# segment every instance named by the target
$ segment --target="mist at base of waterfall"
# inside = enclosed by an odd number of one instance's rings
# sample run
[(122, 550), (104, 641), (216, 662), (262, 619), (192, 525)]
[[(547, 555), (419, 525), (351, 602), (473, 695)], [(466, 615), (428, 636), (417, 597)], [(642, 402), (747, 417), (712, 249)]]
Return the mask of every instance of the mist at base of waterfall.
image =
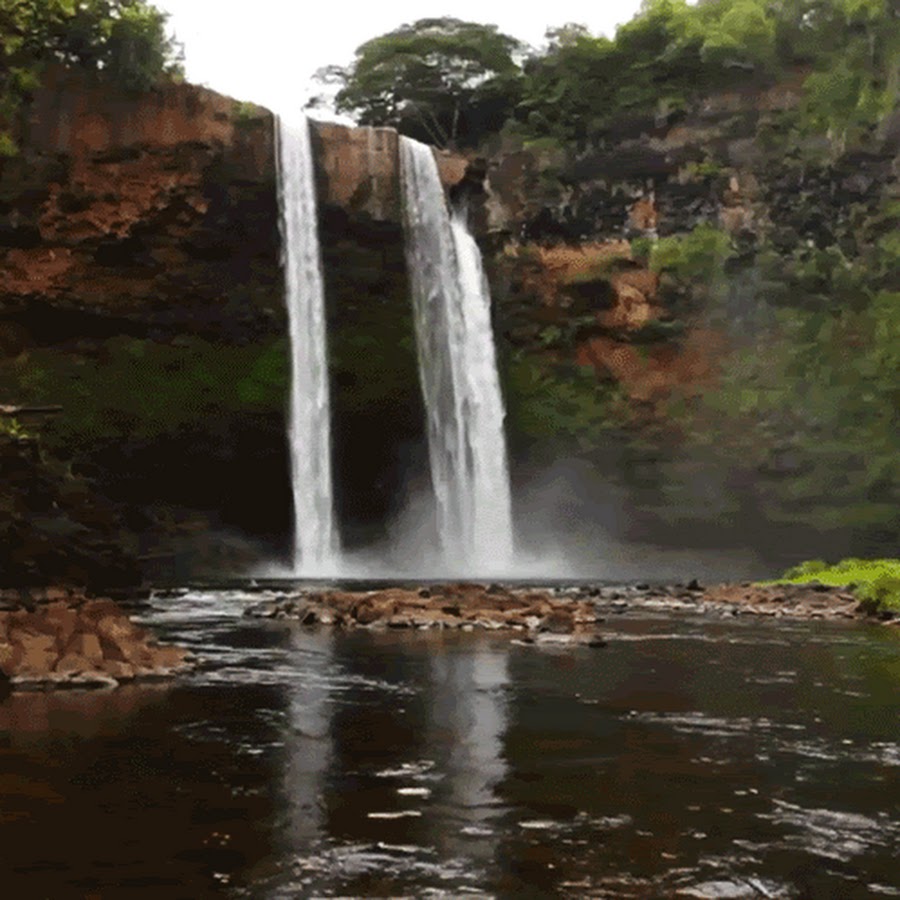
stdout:
[(498, 555), (496, 564), (491, 564), (489, 545), (477, 560), (442, 551), (436, 530), (433, 498), (427, 489), (408, 498), (403, 513), (388, 525), (385, 538), (366, 547), (345, 548), (336, 564), (297, 570), (290, 565), (274, 562), (255, 567), (249, 575), (256, 578), (334, 580), (543, 582), (590, 581), (619, 582), (642, 581), (686, 582), (694, 578), (709, 581), (741, 580), (765, 576), (768, 570), (753, 549), (674, 547), (627, 540), (617, 496), (610, 490), (608, 506), (575, 509), (570, 491), (542, 483), (513, 501), (517, 523), (517, 542), (511, 556)]

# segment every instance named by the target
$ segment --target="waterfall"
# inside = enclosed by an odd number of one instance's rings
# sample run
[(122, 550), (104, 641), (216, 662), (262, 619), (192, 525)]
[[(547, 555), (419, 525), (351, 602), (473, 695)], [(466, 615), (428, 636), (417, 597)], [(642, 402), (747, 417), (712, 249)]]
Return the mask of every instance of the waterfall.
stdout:
[(291, 348), (291, 381), (288, 442), (290, 447), (294, 519), (293, 565), (295, 573), (322, 574), (335, 570), (338, 552), (332, 493), (330, 415), (323, 281), (318, 232), (315, 184), (309, 125), (305, 117), (298, 117), (296, 122), (278, 121), (278, 168), (282, 256)]
[(511, 505), (504, 426), (504, 412), (490, 318), (490, 297), (479, 250), (461, 215), (449, 213), (432, 148), (402, 136), (401, 141), (401, 169), (407, 261), (411, 281), (421, 386), (425, 402), (431, 478), (436, 504), (438, 530), (445, 564), (473, 572), (505, 571), (511, 562), (513, 549)]

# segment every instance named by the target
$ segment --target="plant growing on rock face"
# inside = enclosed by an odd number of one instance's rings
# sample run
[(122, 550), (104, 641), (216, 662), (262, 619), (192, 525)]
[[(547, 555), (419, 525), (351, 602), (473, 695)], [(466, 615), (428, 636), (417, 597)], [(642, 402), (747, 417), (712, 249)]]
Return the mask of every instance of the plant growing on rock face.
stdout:
[(6, 437), (18, 440), (29, 436), (27, 431), (15, 417), (8, 417), (0, 416), (0, 437)]
[(726, 233), (708, 224), (702, 224), (689, 233), (660, 239), (653, 244), (650, 254), (650, 267), (657, 272), (668, 272), (680, 279), (697, 284), (709, 283), (722, 276), (726, 262), (732, 254), (731, 241)]

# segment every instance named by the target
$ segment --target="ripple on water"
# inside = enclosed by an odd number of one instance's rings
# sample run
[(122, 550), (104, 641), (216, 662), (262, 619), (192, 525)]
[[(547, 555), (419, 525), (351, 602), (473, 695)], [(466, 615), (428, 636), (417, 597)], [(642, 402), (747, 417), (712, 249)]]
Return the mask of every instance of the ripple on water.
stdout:
[(410, 778), (414, 780), (425, 779), (430, 779), (434, 777), (433, 770), (436, 764), (434, 760), (420, 760), (411, 762), (403, 763), (398, 767), (395, 767), (383, 769), (375, 773), (376, 777), (383, 778)]
[(679, 888), (676, 893), (676, 897), (693, 898), (700, 900), (756, 900), (756, 898), (783, 898), (791, 896), (789, 889), (772, 881), (766, 881), (755, 878), (729, 880), (712, 880)]
[(779, 842), (780, 846), (801, 850), (812, 855), (841, 862), (847, 862), (868, 852), (873, 848), (888, 849), (900, 847), (900, 824), (887, 813), (880, 813), (875, 817), (860, 814), (828, 809), (811, 809), (776, 799), (773, 803), (774, 809), (767, 813), (757, 813), (758, 817), (792, 829)]
[(265, 896), (278, 900), (303, 896), (359, 896), (354, 890), (354, 884), (367, 885), (375, 877), (382, 889), (379, 893), (399, 898), (428, 896), (445, 897), (482, 896), (487, 895), (477, 884), (484, 879), (484, 873), (468, 859), (438, 860), (435, 848), (429, 846), (395, 845), (380, 840), (370, 843), (353, 843), (323, 846), (306, 855), (295, 857), (287, 870), (271, 884), (261, 885)]
[(741, 737), (751, 734), (785, 732), (801, 732), (806, 730), (803, 724), (775, 722), (766, 717), (751, 718), (747, 717), (726, 718), (713, 716), (699, 712), (683, 713), (666, 713), (630, 711), (629, 719), (651, 724), (666, 725), (681, 733), (694, 733), (719, 737)]

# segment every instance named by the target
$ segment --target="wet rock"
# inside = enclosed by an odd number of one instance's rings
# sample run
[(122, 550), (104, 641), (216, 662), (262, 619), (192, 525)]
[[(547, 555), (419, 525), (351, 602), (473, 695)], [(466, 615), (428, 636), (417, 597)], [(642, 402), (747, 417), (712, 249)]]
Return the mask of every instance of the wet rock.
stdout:
[(488, 586), (464, 583), (454, 583), (425, 589), (411, 590), (396, 588), (365, 592), (346, 592), (334, 591), (305, 593), (301, 603), (283, 598), (264, 602), (248, 609), (246, 614), (269, 618), (290, 618), (309, 625), (318, 624), (340, 627), (445, 628), (468, 630), (542, 630), (546, 633), (571, 634), (579, 627), (597, 620), (595, 610), (590, 603), (552, 592), (531, 590), (513, 591), (496, 584)]
[(365, 626), (370, 625), (379, 619), (379, 615), (372, 602), (363, 601), (353, 608), (353, 618), (361, 625)]
[(575, 629), (575, 621), (573, 616), (569, 611), (558, 609), (553, 611), (547, 616), (542, 623), (539, 630), (544, 633), (559, 635), (566, 634), (571, 634)]
[[(33, 609), (26, 608), (0, 612), (0, 679), (15, 685), (100, 685), (111, 686), (137, 677), (170, 675), (190, 667), (191, 661), (187, 652), (178, 647), (157, 645), (148, 633), (134, 624), (116, 604), (107, 599), (90, 599), (67, 593), (68, 598), (35, 604)], [(48, 592), (41, 599), (62, 597), (59, 592)]]

